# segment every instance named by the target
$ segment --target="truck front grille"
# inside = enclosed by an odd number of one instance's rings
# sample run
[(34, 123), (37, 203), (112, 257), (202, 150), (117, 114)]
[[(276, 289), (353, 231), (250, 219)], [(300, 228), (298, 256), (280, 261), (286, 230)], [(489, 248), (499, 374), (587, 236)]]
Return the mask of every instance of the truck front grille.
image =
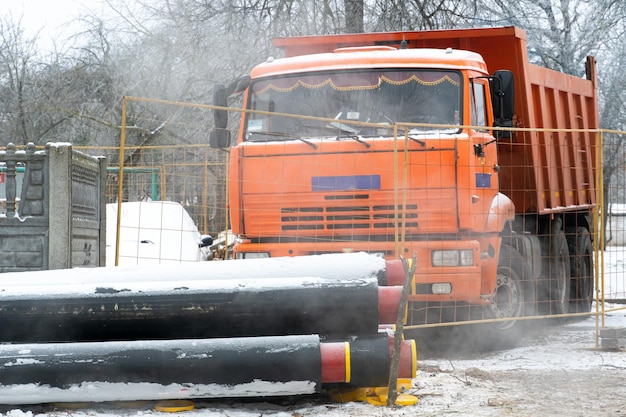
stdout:
[[(281, 230), (286, 231), (309, 230), (362, 230), (366, 229), (377, 230), (394, 228), (396, 224), (395, 205), (362, 204), (367, 197), (358, 196), (327, 196), (325, 200), (334, 204), (323, 207), (318, 206), (304, 207), (281, 207)], [(403, 215), (405, 220), (405, 228), (418, 228), (418, 208), (417, 204), (407, 204), (405, 211), (402, 205), (398, 205), (398, 226), (402, 226)], [(361, 200), (356, 204), (349, 204), (356, 202), (353, 200)]]

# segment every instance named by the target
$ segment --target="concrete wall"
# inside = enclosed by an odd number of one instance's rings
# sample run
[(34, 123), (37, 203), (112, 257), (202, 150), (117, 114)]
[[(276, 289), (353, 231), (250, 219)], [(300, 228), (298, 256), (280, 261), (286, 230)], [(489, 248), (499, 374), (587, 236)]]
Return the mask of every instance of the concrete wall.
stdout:
[[(106, 218), (105, 192), (106, 170), (106, 159), (89, 156), (73, 150), (69, 143), (49, 143), (44, 150), (38, 150), (30, 143), (23, 151), (10, 143), (5, 150), (0, 151), (0, 165), (2, 169), (0, 180), (1, 194), (4, 198), (0, 218), (0, 272), (72, 268), (80, 266), (94, 267), (105, 265), (106, 241), (105, 230)], [(20, 188), (16, 179), (19, 171), (23, 172)]]

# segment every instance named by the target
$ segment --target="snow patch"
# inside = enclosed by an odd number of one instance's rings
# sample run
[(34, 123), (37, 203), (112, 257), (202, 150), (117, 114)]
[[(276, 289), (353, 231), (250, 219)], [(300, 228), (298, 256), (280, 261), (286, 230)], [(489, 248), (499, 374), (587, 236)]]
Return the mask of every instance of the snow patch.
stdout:
[(91, 402), (180, 399), (235, 397), (252, 397), (298, 395), (312, 394), (317, 391), (316, 382), (304, 380), (303, 381), (277, 382), (258, 380), (252, 382), (234, 385), (208, 384), (177, 384), (163, 385), (155, 383), (115, 383), (96, 381), (91, 381), (69, 386), (64, 389), (36, 384), (6, 385), (0, 385), (0, 404), (37, 404), (53, 402), (81, 402), (87, 399)]
[(43, 363), (42, 361), (31, 358), (17, 358), (15, 361), (11, 362), (7, 362), (2, 365), (6, 367), (25, 365), (41, 364)]

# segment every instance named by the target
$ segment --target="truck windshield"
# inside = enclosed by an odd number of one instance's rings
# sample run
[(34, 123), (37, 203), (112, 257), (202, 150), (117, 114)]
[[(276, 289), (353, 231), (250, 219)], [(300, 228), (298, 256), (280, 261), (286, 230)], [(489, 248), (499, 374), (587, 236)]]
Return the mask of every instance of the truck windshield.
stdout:
[[(461, 75), (455, 71), (433, 70), (420, 70), (410, 71), (403, 70), (378, 70), (311, 73), (258, 80), (250, 86), (250, 109), (265, 112), (261, 114), (252, 113), (248, 115), (245, 138), (250, 141), (290, 140), (298, 138), (353, 135), (364, 137), (389, 136), (393, 132), (390, 126), (395, 123), (416, 123), (448, 126), (408, 126), (409, 133), (414, 134), (433, 132), (446, 133), (456, 132), (461, 119)], [(337, 120), (329, 123), (311, 119), (272, 115), (271, 113), (280, 113), (327, 118)], [(376, 127), (354, 125), (351, 121), (377, 123)]]

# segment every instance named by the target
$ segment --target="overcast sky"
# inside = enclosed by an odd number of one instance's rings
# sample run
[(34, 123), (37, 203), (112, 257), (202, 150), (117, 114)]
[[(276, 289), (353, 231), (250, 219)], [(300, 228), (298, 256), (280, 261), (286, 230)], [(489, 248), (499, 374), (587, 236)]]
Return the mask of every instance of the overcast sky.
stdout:
[(99, 10), (103, 5), (105, 0), (0, 0), (0, 16), (5, 17), (10, 13), (13, 17), (12, 21), (17, 22), (21, 17), (21, 26), (26, 29), (28, 35), (32, 36), (39, 33), (39, 40), (45, 45), (51, 45), (55, 38), (57, 43), (62, 43), (64, 38), (75, 32), (75, 28), (69, 28), (64, 25), (90, 10)]
[(22, 22), (29, 30), (43, 28), (49, 29), (58, 27), (65, 21), (70, 20), (86, 0), (0, 0), (0, 9), (4, 15), (10, 12), (16, 20), (22, 17)]

